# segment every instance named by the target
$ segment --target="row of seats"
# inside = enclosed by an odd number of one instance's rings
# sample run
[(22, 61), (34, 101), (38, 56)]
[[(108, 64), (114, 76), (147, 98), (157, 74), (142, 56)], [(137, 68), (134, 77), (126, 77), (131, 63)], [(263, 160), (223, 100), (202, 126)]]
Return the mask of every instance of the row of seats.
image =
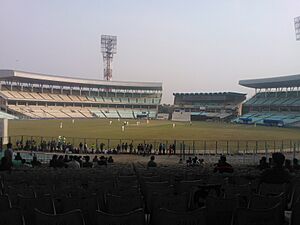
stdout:
[[(152, 110), (136, 110), (126, 109), (128, 110), (122, 109), (113, 109), (105, 110), (97, 108), (85, 107), (86, 108), (80, 107), (69, 107), (51, 106), (45, 107), (47, 106), (38, 106), (8, 105), (9, 111), (16, 112), (26, 116), (30, 118), (43, 118), (47, 119), (60, 118), (96, 118), (94, 117), (103, 118), (122, 118), (131, 119), (138, 118), (138, 115), (144, 114), (148, 118), (156, 118), (156, 111)], [(3, 116), (10, 117), (10, 119), (16, 119), (17, 117), (11, 115), (0, 111), (0, 118), (3, 113)]]
[(291, 185), (259, 183), (258, 173), (255, 169), (247, 167), (236, 169), (234, 174), (213, 174), (206, 168), (194, 168), (181, 165), (166, 166), (155, 168), (145, 168), (142, 163), (134, 164), (113, 164), (108, 167), (71, 170), (67, 169), (53, 170), (49, 168), (34, 168), (22, 169), (8, 173), (1, 173), (1, 183), (0, 212), (1, 224), (20, 225), (25, 219), (25, 225), (36, 225), (43, 224), (47, 225), (62, 224), (82, 225), (86, 224), (93, 225), (103, 224), (132, 225), (148, 224), (153, 225), (178, 224), (207, 225), (255, 225), (259, 224), (270, 225), (283, 225), (286, 219), (292, 225), (299, 224), (300, 218), (300, 178), (297, 174)]
[(287, 92), (289, 93), (283, 92), (276, 92), (278, 93), (272, 92), (274, 93), (258, 93), (244, 103), (244, 105), (249, 106), (271, 106), (269, 105), (278, 106), (300, 106), (300, 93), (294, 92)]
[(69, 95), (63, 94), (41, 93), (32, 92), (10, 91), (5, 91), (3, 89), (0, 93), (3, 96), (8, 99), (17, 100), (30, 100), (47, 101), (64, 102), (89, 103), (93, 103), (97, 102), (101, 103), (122, 104), (142, 104), (155, 105), (160, 104), (160, 98), (147, 98), (149, 97), (143, 98), (133, 98), (107, 97), (101, 96)]
[(273, 125), (271, 124), (278, 126), (291, 126), (295, 123), (296, 123), (300, 122), (300, 113), (290, 113), (270, 112), (253, 112), (245, 114), (238, 118), (233, 120), (233, 122), (241, 123), (242, 124), (249, 124), (268, 125)]

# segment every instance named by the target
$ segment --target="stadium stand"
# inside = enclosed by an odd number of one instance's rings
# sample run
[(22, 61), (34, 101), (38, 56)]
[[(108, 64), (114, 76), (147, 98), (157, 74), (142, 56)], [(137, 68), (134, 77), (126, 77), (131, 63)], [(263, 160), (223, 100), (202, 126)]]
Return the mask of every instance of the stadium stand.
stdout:
[[(299, 202), (299, 171), (295, 172), (292, 182), (288, 185), (284, 183), (262, 183), (259, 169), (249, 167), (238, 167), (232, 174), (222, 173), (213, 173), (211, 165), (203, 167), (191, 167), (176, 164), (147, 168), (141, 163), (111, 163), (107, 165), (101, 165), (96, 163), (94, 168), (63, 168), (70, 162), (66, 162), (60, 167), (53, 165), (56, 169), (50, 168), (46, 165), (32, 168), (26, 167), (21, 167), (11, 173), (1, 172), (1, 197), (1, 224), (33, 225), (37, 224), (96, 225), (106, 224), (151, 225), (180, 224), (207, 225), (255, 225), (259, 224), (270, 225), (299, 224), (300, 207)], [(77, 159), (79, 165), (83, 166), (81, 160)]]
[(172, 114), (172, 120), (177, 121), (211, 120), (224, 121), (229, 121), (234, 118), (238, 115), (241, 107), (241, 103), (246, 99), (246, 94), (231, 92), (221, 92), (217, 93), (174, 93), (174, 110)]
[(242, 111), (243, 115), (238, 118), (233, 120), (233, 122), (245, 124), (253, 124), (269, 126), (290, 127), (299, 127), (300, 123), (300, 95), (299, 91), (300, 81), (300, 75), (294, 75), (290, 76), (285, 76), (269, 78), (246, 80), (242, 80), (238, 83), (243, 86), (255, 89), (255, 95), (242, 104)]
[[(157, 110), (161, 100), (162, 92), (162, 84), (160, 83), (103, 81), (99, 80), (91, 80), (47, 75), (11, 70), (0, 70), (0, 81), (1, 85), (0, 92), (0, 107), (11, 119), (22, 118), (42, 119), (63, 118), (91, 118), (95, 117), (106, 118), (156, 118)], [(138, 108), (140, 112), (135, 112), (132, 108)], [(143, 116), (138, 116), (143, 113)]]

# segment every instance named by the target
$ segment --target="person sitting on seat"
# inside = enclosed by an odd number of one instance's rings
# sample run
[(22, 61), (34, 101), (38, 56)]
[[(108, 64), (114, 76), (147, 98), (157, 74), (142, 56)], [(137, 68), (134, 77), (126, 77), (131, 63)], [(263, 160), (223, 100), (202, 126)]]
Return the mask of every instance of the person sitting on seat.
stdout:
[(286, 169), (291, 173), (295, 172), (294, 171), (294, 169), (291, 164), (291, 160), (287, 159), (285, 161), (284, 168)]
[(107, 166), (107, 161), (105, 157), (103, 156), (101, 156), (99, 162), (98, 160), (98, 165), (101, 166)]
[(264, 156), (260, 159), (259, 164), (257, 168), (260, 170), (263, 170), (269, 168), (269, 164), (267, 162), (266, 156), (265, 158)]
[(112, 157), (113, 156), (109, 156), (108, 160), (106, 161), (109, 163), (114, 163), (114, 161)]
[(294, 170), (299, 170), (300, 168), (300, 164), (299, 166), (298, 160), (299, 159), (295, 158), (293, 160), (293, 166)]
[(222, 155), (221, 154), (219, 162), (216, 165), (214, 169), (214, 172), (225, 173), (233, 173), (233, 168), (230, 164), (226, 162), (226, 156)]
[(67, 166), (67, 168), (76, 169), (80, 168), (80, 163), (76, 160), (76, 156), (71, 156), (70, 159), (71, 157), (71, 161), (67, 163), (68, 168)]
[(22, 156), (21, 158), (20, 152), (17, 152), (17, 154), (14, 159), (14, 160), (18, 160), (17, 161), (19, 160), (22, 161)]
[(85, 162), (83, 163), (83, 167), (88, 168), (92, 168), (93, 167), (93, 163), (91, 162), (90, 161), (90, 156), (85, 156), (84, 159), (85, 157)]
[(57, 160), (58, 156), (54, 154), (52, 157), (51, 161), (50, 159), (49, 167), (51, 167), (56, 168), (57, 164)]
[(157, 167), (157, 165), (155, 161), (154, 162), (155, 158), (153, 155), (150, 157), (150, 160), (147, 165), (148, 169), (150, 167)]
[(0, 171), (10, 171), (12, 168), (12, 162), (5, 156), (1, 158)]
[(283, 167), (284, 162), (285, 160), (285, 156), (281, 153), (273, 153), (272, 156), (272, 167), (263, 171), (260, 178), (260, 182), (263, 183), (281, 184), (290, 182), (291, 178), (289, 171)]
[(34, 154), (33, 159), (31, 163), (32, 167), (36, 167), (41, 166), (41, 162), (37, 160), (37, 156), (35, 155)]

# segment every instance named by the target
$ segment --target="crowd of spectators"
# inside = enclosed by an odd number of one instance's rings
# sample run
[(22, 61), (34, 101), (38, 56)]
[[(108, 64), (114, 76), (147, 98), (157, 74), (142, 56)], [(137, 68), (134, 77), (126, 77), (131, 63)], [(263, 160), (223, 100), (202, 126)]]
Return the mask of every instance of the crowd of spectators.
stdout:
[(108, 146), (102, 142), (98, 144), (91, 144), (89, 147), (88, 144), (84, 142), (80, 142), (77, 146), (69, 142), (67, 142), (65, 137), (60, 137), (56, 140), (51, 140), (47, 141), (42, 139), (39, 143), (32, 139), (24, 141), (20, 140), (16, 140), (15, 150), (21, 150), (30, 151), (37, 152), (35, 151), (50, 152), (65, 153), (69, 152), (75, 154), (115, 154), (124, 153), (144, 155), (149, 155), (154, 154), (159, 155), (172, 154), (176, 154), (176, 145), (171, 143), (168, 147), (163, 143), (158, 143), (156, 149), (152, 143), (139, 143), (134, 146), (133, 142), (129, 143), (127, 142), (123, 142), (118, 144), (113, 148)]

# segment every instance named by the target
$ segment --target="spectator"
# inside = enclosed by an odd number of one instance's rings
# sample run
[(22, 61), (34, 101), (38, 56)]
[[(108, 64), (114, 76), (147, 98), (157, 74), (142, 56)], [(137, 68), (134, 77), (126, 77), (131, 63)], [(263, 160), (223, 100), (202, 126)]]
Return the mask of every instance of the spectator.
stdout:
[(90, 161), (90, 156), (85, 156), (84, 159), (85, 157), (85, 162), (83, 163), (83, 167), (88, 168), (92, 168), (93, 167), (93, 163), (91, 162)]
[(63, 155), (59, 155), (59, 156), (56, 162), (56, 167), (59, 168), (65, 168), (66, 167), (66, 163), (64, 161), (64, 156)]
[(69, 158), (71, 158), (71, 161), (67, 163), (68, 168), (75, 169), (81, 168), (80, 167), (80, 163), (77, 161), (75, 156)]
[(221, 154), (219, 162), (216, 165), (214, 169), (214, 172), (225, 173), (233, 173), (233, 168), (230, 164), (226, 162), (226, 158), (223, 154), (222, 156)]
[(269, 163), (268, 165), (266, 157), (262, 157), (259, 162), (259, 164), (257, 168), (260, 170), (264, 170), (268, 168), (269, 168)]
[(52, 157), (51, 161), (50, 159), (49, 167), (51, 167), (56, 168), (57, 164), (57, 160), (58, 156), (54, 154)]
[(21, 158), (20, 152), (17, 152), (17, 155), (16, 155), (14, 160), (17, 160), (18, 162), (18, 160), (22, 161), (22, 156)]
[(152, 155), (150, 158), (150, 160), (147, 165), (148, 169), (150, 167), (157, 167), (157, 165), (155, 161), (153, 160), (155, 160), (155, 156)]
[(284, 168), (286, 169), (291, 173), (295, 172), (294, 171), (294, 169), (291, 164), (291, 160), (287, 159), (286, 158)]
[(299, 159), (295, 158), (293, 160), (293, 166), (294, 170), (299, 170), (300, 169), (300, 165), (298, 164), (298, 160)]
[(285, 160), (285, 156), (281, 153), (273, 153), (272, 156), (272, 167), (263, 171), (261, 175), (260, 180), (263, 183), (271, 183), (276, 184), (289, 183), (291, 179), (291, 177), (289, 171), (284, 168), (283, 165)]
[(11, 170), (12, 166), (12, 163), (10, 159), (8, 159), (5, 155), (1, 160), (0, 171), (7, 171)]
[(105, 157), (103, 156), (101, 156), (99, 162), (98, 160), (98, 165), (101, 166), (107, 166), (107, 161)]
[(108, 160), (106, 161), (109, 163), (114, 163), (114, 161), (112, 157), (113, 156), (109, 156)]
[(6, 160), (8, 160), (12, 165), (13, 153), (12, 144), (10, 142), (7, 144), (7, 148), (4, 153), (4, 157), (6, 157), (5, 161)]
[(37, 156), (35, 155), (34, 154), (33, 159), (31, 163), (32, 167), (36, 167), (41, 166), (41, 162), (37, 160)]

